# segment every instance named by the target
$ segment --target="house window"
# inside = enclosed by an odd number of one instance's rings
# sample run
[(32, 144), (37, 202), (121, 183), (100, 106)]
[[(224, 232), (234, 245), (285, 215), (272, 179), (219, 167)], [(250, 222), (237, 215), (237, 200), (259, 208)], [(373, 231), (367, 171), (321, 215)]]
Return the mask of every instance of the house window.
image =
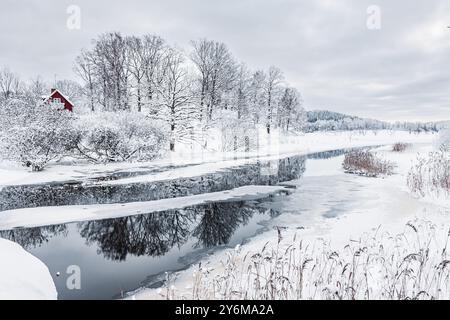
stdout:
[(61, 103), (61, 99), (59, 98), (54, 98), (53, 101), (55, 103)]

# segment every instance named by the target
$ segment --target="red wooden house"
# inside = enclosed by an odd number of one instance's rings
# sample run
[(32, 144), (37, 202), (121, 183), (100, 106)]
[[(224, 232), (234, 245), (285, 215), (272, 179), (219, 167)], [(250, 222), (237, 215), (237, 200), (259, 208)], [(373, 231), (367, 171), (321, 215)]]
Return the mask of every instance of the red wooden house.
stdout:
[(65, 109), (69, 111), (73, 111), (74, 104), (59, 91), (59, 90), (52, 88), (51, 91), (50, 95), (48, 97), (44, 97), (43, 102), (45, 104), (61, 104), (61, 106)]

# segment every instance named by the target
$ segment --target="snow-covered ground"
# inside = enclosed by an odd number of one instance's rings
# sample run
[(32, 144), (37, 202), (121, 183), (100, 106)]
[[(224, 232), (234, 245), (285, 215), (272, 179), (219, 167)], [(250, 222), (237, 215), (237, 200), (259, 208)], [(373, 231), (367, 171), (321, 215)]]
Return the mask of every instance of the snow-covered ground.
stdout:
[[(326, 160), (307, 160), (305, 175), (301, 179), (291, 182), (298, 187), (293, 194), (272, 204), (276, 208), (284, 213), (267, 223), (267, 231), (255, 237), (240, 247), (238, 256), (247, 257), (262, 252), (262, 248), (279, 248), (280, 252), (301, 241), (306, 246), (315, 246), (319, 242), (329, 243), (332, 250), (341, 253), (346, 246), (353, 241), (360, 242), (362, 238), (374, 239), (374, 234), (388, 234), (393, 235), (404, 232), (408, 222), (412, 221), (416, 225), (421, 221), (431, 222), (435, 227), (430, 227), (441, 236), (433, 238), (435, 244), (444, 248), (449, 225), (450, 199), (423, 199), (411, 194), (406, 186), (406, 175), (418, 153), (425, 154), (432, 150), (432, 142), (423, 143), (419, 142), (410, 147), (404, 153), (391, 152), (391, 147), (383, 147), (376, 150), (380, 156), (396, 163), (395, 174), (382, 178), (371, 178), (343, 173), (341, 166), (343, 156)], [(192, 298), (194, 282), (199, 273), (197, 265), (172, 276), (171, 289), (143, 289), (131, 295), (130, 299), (165, 299), (169, 291), (172, 298)], [(202, 269), (207, 268), (209, 280), (226, 273), (224, 261), (230, 261), (230, 257), (234, 255), (234, 250), (224, 249), (202, 261)], [(283, 239), (296, 239), (297, 243), (285, 240), (278, 244), (279, 238), (276, 228), (280, 228)], [(243, 263), (241, 258), (232, 263)]]
[[(5, 164), (0, 170), (0, 186), (42, 183), (73, 180), (83, 181), (121, 171), (130, 172), (146, 171), (143, 175), (111, 181), (89, 182), (110, 184), (153, 181), (182, 177), (196, 176), (255, 161), (258, 156), (268, 160), (284, 156), (353, 147), (391, 144), (397, 142), (415, 143), (413, 147), (402, 153), (392, 153), (388, 147), (379, 148), (380, 155), (397, 163), (396, 174), (385, 178), (368, 178), (345, 174), (341, 168), (342, 157), (325, 160), (308, 160), (304, 177), (292, 183), (297, 187), (291, 196), (278, 198), (272, 205), (285, 213), (267, 222), (267, 231), (256, 236), (243, 246), (241, 250), (249, 252), (259, 251), (266, 243), (276, 245), (278, 237), (274, 227), (283, 227), (283, 237), (287, 239), (296, 235), (305, 241), (313, 242), (320, 238), (329, 240), (337, 249), (349, 241), (379, 227), (394, 232), (403, 229), (406, 222), (417, 217), (429, 219), (443, 226), (449, 213), (448, 201), (440, 199), (436, 202), (414, 197), (406, 187), (405, 176), (418, 151), (424, 153), (431, 151), (435, 134), (410, 134), (406, 132), (369, 131), (364, 134), (353, 132), (335, 132), (307, 134), (302, 136), (283, 137), (279, 143), (265, 143), (258, 154), (228, 154), (211, 152), (203, 155), (186, 153), (182, 151), (167, 158), (149, 163), (125, 163), (104, 165), (82, 164), (54, 164), (42, 172), (29, 172), (22, 168), (13, 168)], [(185, 197), (137, 203), (36, 208), (5, 211), (0, 214), (0, 229), (37, 226), (77, 221), (101, 219), (146, 213), (150, 207), (152, 211), (180, 208), (212, 201), (222, 201), (239, 197), (254, 199), (282, 191), (284, 187), (250, 186), (227, 191)], [(9, 242), (9, 250), (0, 248), (0, 258), (11, 263), (0, 265), (1, 276), (6, 278), (0, 278), (0, 296), (4, 291), (10, 297), (37, 298), (56, 298), (56, 292), (47, 269), (41, 262), (27, 254), (29, 259), (34, 259), (34, 263), (23, 263), (22, 248)], [(176, 295), (189, 297), (192, 286), (192, 275), (197, 267), (193, 266), (177, 274), (174, 284)], [(227, 258), (227, 250), (220, 250), (201, 263), (212, 268), (211, 275), (225, 272), (219, 263)], [(133, 294), (132, 298), (156, 299), (164, 297), (164, 293), (158, 290), (146, 289)], [(2, 289), (21, 282), (19, 276), (30, 277), (29, 284), (17, 285), (17, 291)], [(29, 274), (23, 269), (29, 266), (33, 269)], [(32, 278), (41, 279), (37, 284)], [(0, 245), (8, 243), (1, 239)], [(34, 272), (41, 274), (36, 278)]]
[(240, 153), (212, 151), (200, 152), (191, 149), (187, 146), (180, 148), (176, 153), (172, 153), (162, 159), (146, 163), (125, 163), (94, 164), (74, 162), (63, 162), (50, 164), (43, 172), (31, 172), (26, 168), (14, 166), (9, 163), (0, 164), (0, 189), (4, 186), (11, 185), (34, 184), (67, 181), (84, 181), (98, 177), (107, 176), (112, 173), (125, 172), (129, 173), (150, 172), (134, 177), (121, 179), (108, 182), (114, 184), (162, 180), (180, 177), (189, 177), (216, 171), (229, 167), (248, 163), (258, 158), (269, 159), (296, 154), (301, 154), (352, 147), (388, 144), (399, 141), (406, 142), (429, 142), (436, 138), (434, 134), (411, 134), (405, 131), (385, 131), (347, 132), (318, 132), (301, 135), (294, 135), (279, 137), (274, 133), (269, 140), (261, 139), (261, 147), (258, 152)]
[(57, 292), (54, 283), (47, 267), (38, 259), (23, 249), (20, 245), (5, 239), (0, 238), (0, 300), (7, 299), (28, 299), (32, 300), (37, 299), (51, 299), (53, 300), (57, 298)]

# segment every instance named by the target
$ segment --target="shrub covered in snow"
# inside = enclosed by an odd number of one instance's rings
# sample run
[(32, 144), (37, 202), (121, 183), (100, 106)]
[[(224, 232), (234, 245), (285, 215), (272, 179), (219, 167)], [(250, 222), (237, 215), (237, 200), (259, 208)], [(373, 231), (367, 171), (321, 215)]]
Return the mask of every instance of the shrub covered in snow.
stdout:
[(73, 126), (73, 114), (54, 105), (47, 105), (43, 106), (16, 100), (17, 101), (10, 101), (1, 111), (1, 131), (0, 145), (2, 157), (8, 160), (15, 161), (32, 168), (33, 171), (39, 171), (43, 170), (47, 163), (52, 160), (63, 156), (74, 146), (76, 135)]
[(402, 152), (406, 150), (410, 145), (406, 143), (404, 143), (398, 142), (393, 145), (392, 151), (397, 152)]
[(439, 133), (438, 146), (441, 151), (450, 151), (450, 129), (441, 129)]
[(76, 149), (77, 154), (91, 161), (96, 162), (135, 161), (151, 160), (160, 155), (165, 148), (167, 133), (164, 131), (163, 126), (154, 120), (150, 120), (141, 113), (133, 112), (103, 112), (101, 113), (94, 113), (82, 116), (78, 120), (76, 126), (78, 135)]
[(227, 110), (222, 110), (217, 112), (220, 116), (223, 121), (218, 121), (218, 126), (221, 132), (221, 151), (225, 152), (246, 151), (246, 152), (250, 151), (255, 150), (256, 146), (256, 141), (258, 132), (256, 128), (242, 119), (236, 119), (234, 116), (234, 112)]
[(411, 191), (421, 196), (432, 195), (438, 196), (443, 195), (448, 197), (450, 194), (450, 154), (443, 152), (433, 152), (426, 156), (418, 156), (417, 160), (408, 173), (407, 183)]
[(21, 100), (11, 100), (0, 107), (0, 155), (3, 159), (17, 162), (29, 167), (34, 171), (41, 171), (50, 161), (67, 156), (74, 156), (96, 162), (150, 160), (160, 155), (165, 148), (167, 133), (157, 121), (147, 119), (142, 113), (124, 112), (108, 112), (79, 115), (74, 114), (54, 105), (41, 105)]
[(371, 152), (362, 150), (358, 150), (346, 154), (343, 163), (343, 167), (346, 172), (351, 173), (359, 174), (367, 176), (374, 177), (381, 175), (387, 175), (392, 174), (394, 166), (393, 163), (379, 158)]

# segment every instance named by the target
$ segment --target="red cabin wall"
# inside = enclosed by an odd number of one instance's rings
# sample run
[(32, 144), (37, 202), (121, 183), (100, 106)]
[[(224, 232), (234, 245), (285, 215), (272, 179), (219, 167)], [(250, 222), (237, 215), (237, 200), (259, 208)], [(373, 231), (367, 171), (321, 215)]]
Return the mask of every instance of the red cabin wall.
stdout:
[(67, 111), (72, 111), (73, 109), (73, 105), (68, 101), (57, 91), (55, 92), (53, 92), (49, 100), (52, 100), (56, 98), (59, 98), (64, 105), (64, 109), (69, 110)]

